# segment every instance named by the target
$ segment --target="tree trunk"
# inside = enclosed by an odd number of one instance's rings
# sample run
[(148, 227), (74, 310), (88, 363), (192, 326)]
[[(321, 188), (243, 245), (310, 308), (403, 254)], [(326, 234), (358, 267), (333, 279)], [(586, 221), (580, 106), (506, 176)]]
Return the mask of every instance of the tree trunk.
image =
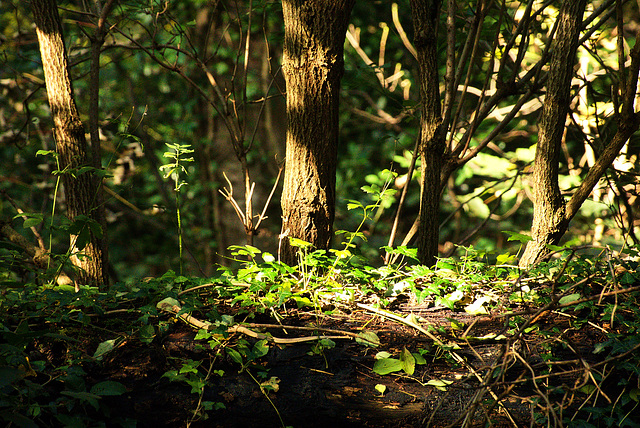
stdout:
[(348, 20), (355, 0), (283, 0), (283, 11), (285, 30), (283, 69), (287, 91), (287, 109), (288, 125), (286, 139), (286, 167), (281, 205), (283, 214), (281, 257), (286, 263), (296, 263), (296, 249), (290, 245), (288, 237), (293, 237), (309, 242), (317, 249), (328, 249), (332, 238), (335, 209), (335, 177), (337, 160), (339, 88), (344, 69), (343, 49)]
[(414, 39), (419, 69), (420, 93), (422, 107), (420, 127), (420, 153), (422, 161), (420, 216), (418, 232), (418, 259), (426, 266), (434, 266), (438, 252), (439, 226), (439, 209), (441, 194), (441, 169), (444, 161), (445, 141), (446, 132), (441, 132), (441, 102), (440, 98), (437, 53), (437, 26), (441, 0), (411, 0), (411, 9), (415, 34)]
[(571, 99), (570, 95), (571, 83), (582, 19), (586, 5), (586, 0), (564, 1), (558, 16), (559, 23), (548, 74), (547, 92), (539, 123), (538, 138), (532, 176), (534, 210), (531, 234), (533, 239), (528, 243), (520, 262), (520, 266), (528, 266), (547, 254), (547, 244), (557, 244), (566, 230), (568, 223), (565, 219), (565, 203), (559, 189), (558, 180), (559, 157), (566, 119)]
[[(84, 128), (79, 116), (73, 96), (73, 91), (68, 69), (68, 62), (62, 34), (62, 27), (55, 0), (31, 0), (32, 8), (36, 25), (45, 78), (46, 88), (54, 124), (54, 134), (58, 156), (60, 170), (65, 171), (62, 175), (62, 180), (65, 191), (68, 217), (72, 221), (81, 215), (93, 219), (93, 204), (97, 195), (97, 190), (91, 173), (78, 174), (78, 168), (89, 166)], [(76, 279), (82, 284), (101, 285), (106, 282), (101, 238), (92, 231), (90, 238), (85, 247), (79, 250), (76, 244), (78, 235), (71, 235), (71, 259), (73, 264), (79, 268)]]

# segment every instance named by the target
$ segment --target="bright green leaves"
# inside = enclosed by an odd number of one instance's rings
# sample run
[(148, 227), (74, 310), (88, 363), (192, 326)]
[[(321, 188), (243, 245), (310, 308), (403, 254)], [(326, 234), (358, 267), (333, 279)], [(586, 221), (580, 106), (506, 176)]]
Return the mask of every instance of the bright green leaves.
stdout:
[(194, 152), (190, 144), (183, 145), (175, 143), (166, 143), (166, 146), (171, 150), (164, 153), (163, 156), (168, 159), (172, 159), (174, 161), (159, 167), (160, 171), (164, 173), (164, 178), (166, 179), (170, 177), (173, 179), (175, 184), (174, 189), (176, 192), (180, 192), (181, 187), (187, 183), (180, 179), (181, 174), (189, 175), (184, 163), (193, 162), (194, 158), (184, 156)]
[(392, 358), (388, 352), (384, 351), (378, 352), (376, 355), (376, 361), (373, 367), (373, 371), (380, 375), (385, 375), (396, 372), (403, 371), (410, 376), (414, 374), (416, 364), (425, 364), (426, 361), (422, 355), (416, 353), (412, 353), (405, 348), (401, 352), (399, 358)]

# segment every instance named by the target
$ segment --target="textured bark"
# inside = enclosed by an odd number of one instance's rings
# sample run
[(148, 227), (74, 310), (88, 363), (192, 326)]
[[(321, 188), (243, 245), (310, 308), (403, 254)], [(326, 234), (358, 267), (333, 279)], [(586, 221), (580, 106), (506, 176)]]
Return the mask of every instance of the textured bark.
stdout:
[[(92, 210), (97, 190), (91, 174), (86, 173), (78, 175), (74, 174), (77, 169), (89, 165), (87, 154), (87, 144), (84, 131), (73, 96), (73, 91), (68, 69), (68, 61), (62, 35), (61, 23), (55, 0), (32, 0), (31, 4), (37, 29), (37, 33), (44, 72), (46, 88), (52, 117), (54, 122), (54, 133), (60, 168), (67, 172), (61, 175), (65, 192), (68, 218), (74, 220), (77, 216), (82, 215), (92, 218)], [(79, 252), (75, 244), (77, 236), (71, 235), (71, 259), (74, 265), (80, 268), (76, 278), (82, 284), (103, 285), (106, 281), (101, 240), (92, 233), (90, 242)]]
[(288, 126), (286, 140), (286, 164), (283, 193), (281, 203), (283, 216), (281, 258), (287, 263), (296, 263), (296, 249), (290, 246), (288, 237), (294, 237), (309, 242), (317, 249), (328, 249), (332, 238), (335, 209), (335, 177), (337, 160), (339, 88), (344, 69), (343, 49), (348, 20), (355, 0), (283, 0), (283, 10), (285, 29), (283, 72), (286, 81)]
[(547, 244), (557, 244), (566, 230), (568, 223), (565, 219), (565, 203), (559, 189), (558, 178), (559, 157), (567, 113), (569, 112), (571, 83), (582, 19), (585, 10), (586, 0), (564, 1), (558, 16), (560, 20), (550, 63), (545, 100), (539, 123), (535, 161), (532, 174), (534, 211), (531, 234), (533, 239), (528, 243), (520, 262), (520, 266), (528, 266), (547, 254)]
[(437, 53), (437, 26), (441, 0), (411, 0), (411, 9), (415, 34), (414, 39), (419, 69), (420, 93), (422, 106), (420, 128), (420, 153), (422, 162), (420, 216), (418, 232), (418, 258), (424, 264), (430, 266), (435, 264), (438, 253), (439, 225), (439, 209), (441, 194), (441, 169), (444, 161), (445, 141), (445, 133), (441, 131), (441, 101), (439, 91), (439, 83)]

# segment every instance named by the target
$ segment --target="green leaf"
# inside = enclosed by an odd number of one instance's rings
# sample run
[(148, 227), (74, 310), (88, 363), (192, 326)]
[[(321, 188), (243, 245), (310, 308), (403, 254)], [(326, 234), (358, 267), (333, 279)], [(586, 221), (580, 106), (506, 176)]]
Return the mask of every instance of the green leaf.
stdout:
[(276, 259), (271, 253), (265, 252), (262, 254), (262, 258), (264, 262), (268, 263), (272, 263), (276, 261)]
[(194, 340), (205, 340), (211, 338), (212, 334), (206, 330), (204, 329), (199, 329), (195, 337), (194, 336)]
[(564, 305), (564, 304), (568, 304), (576, 301), (580, 299), (581, 295), (578, 293), (568, 295), (564, 296), (559, 300), (559, 304)]
[(419, 365), (424, 365), (426, 364), (426, 360), (422, 354), (418, 353), (412, 353), (413, 356), (415, 360), (415, 363)]
[(152, 342), (156, 334), (155, 329), (153, 325), (143, 325), (139, 330), (139, 336), (141, 341), (148, 344)]
[(403, 370), (409, 375), (413, 375), (413, 374), (415, 370), (415, 359), (412, 354), (413, 353), (409, 352), (406, 348), (404, 348), (400, 356), (400, 360), (402, 361), (403, 365)]
[(171, 382), (180, 381), (186, 381), (187, 379), (184, 375), (180, 375), (176, 370), (171, 370), (166, 372), (161, 376), (168, 378)]
[(241, 354), (236, 350), (231, 348), (227, 348), (226, 351), (230, 358), (235, 362), (242, 365), (243, 363), (243, 359)]
[(385, 351), (380, 351), (375, 355), (375, 359), (378, 360), (386, 359), (391, 357), (391, 355), (389, 352)]
[(393, 372), (397, 372), (403, 370), (404, 366), (404, 363), (398, 359), (387, 358), (376, 361), (373, 367), (374, 372), (380, 375), (386, 375)]
[(100, 358), (107, 353), (114, 349), (116, 340), (112, 339), (113, 340), (109, 340), (101, 342), (98, 346), (93, 356), (95, 358)]
[(504, 253), (497, 256), (496, 261), (497, 264), (500, 265), (510, 264), (514, 262), (516, 258), (516, 256), (508, 253)]
[(43, 220), (42, 218), (35, 217), (31, 217), (26, 219), (25, 219), (23, 223), (23, 228), (28, 229), (26, 228), (34, 227), (40, 224)]
[(101, 396), (116, 396), (121, 395), (126, 392), (126, 387), (122, 384), (118, 382), (114, 381), (104, 381), (97, 384), (92, 387), (90, 393)]
[(356, 343), (363, 345), (374, 347), (380, 346), (380, 340), (376, 333), (369, 331), (364, 331), (359, 333), (356, 339)]
[(254, 358), (259, 358), (267, 354), (269, 350), (269, 347), (266, 338), (255, 343), (253, 349), (252, 353)]
[(382, 384), (376, 384), (375, 386), (375, 390), (379, 392), (383, 396), (387, 388), (387, 386)]
[(289, 241), (291, 246), (301, 248), (309, 248), (313, 245), (312, 244), (303, 240), (297, 238), (291, 237), (289, 237)]
[(168, 310), (168, 309), (173, 307), (174, 306), (178, 306), (179, 308), (180, 304), (179, 301), (173, 298), (169, 297), (162, 300), (156, 304), (156, 307), (161, 310)]
[(36, 156), (51, 156), (56, 158), (58, 157), (58, 153), (52, 150), (39, 150), (36, 152)]
[(508, 231), (504, 231), (502, 232), (508, 235), (509, 235), (508, 241), (518, 241), (524, 244), (532, 240), (532, 237), (527, 235), (515, 232)]

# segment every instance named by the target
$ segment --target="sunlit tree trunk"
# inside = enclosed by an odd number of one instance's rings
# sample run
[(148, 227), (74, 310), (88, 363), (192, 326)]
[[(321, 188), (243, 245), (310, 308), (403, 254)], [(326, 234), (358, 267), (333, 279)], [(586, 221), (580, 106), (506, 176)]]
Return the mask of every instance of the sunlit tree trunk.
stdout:
[(558, 173), (560, 148), (567, 114), (569, 110), (571, 81), (578, 43), (578, 38), (586, 1), (581, 0), (573, 2), (564, 2), (558, 17), (559, 23), (549, 70), (547, 89), (544, 106), (540, 118), (535, 160), (532, 174), (534, 213), (532, 228), (532, 239), (527, 246), (520, 263), (525, 266), (534, 262), (546, 253), (546, 245), (557, 243), (566, 230), (565, 213), (565, 203), (558, 186)]
[(556, 244), (566, 231), (565, 210), (566, 206), (558, 185), (559, 158), (566, 119), (571, 99), (571, 83), (583, 14), (585, 10), (586, 0), (565, 1), (559, 12), (557, 34), (555, 38), (549, 69), (545, 100), (539, 123), (538, 139), (532, 177), (534, 211), (531, 234), (533, 239), (528, 243), (519, 264), (528, 266), (547, 253), (547, 244)]
[[(60, 168), (63, 172), (62, 177), (66, 197), (67, 215), (72, 221), (81, 215), (93, 218), (93, 204), (97, 194), (96, 181), (90, 173), (77, 174), (79, 168), (90, 165), (87, 154), (87, 144), (83, 125), (80, 119), (74, 99), (68, 67), (68, 62), (62, 34), (62, 27), (55, 0), (32, 0), (31, 4), (36, 25), (45, 79), (47, 94), (54, 123), (54, 133)], [(71, 260), (79, 269), (76, 278), (82, 284), (103, 285), (106, 281), (106, 271), (104, 264), (101, 238), (92, 232), (90, 242), (79, 252), (76, 243), (77, 235), (71, 235)]]
[(442, 123), (437, 54), (437, 26), (441, 0), (411, 0), (411, 8), (414, 27), (414, 42), (417, 53), (419, 72), (421, 106), (420, 137), (420, 152), (422, 163), (420, 215), (418, 233), (418, 257), (422, 263), (432, 267), (435, 263), (438, 252), (439, 226), (439, 209), (441, 194), (441, 170), (444, 161), (445, 141), (445, 133), (441, 132), (440, 127)]
[(281, 257), (283, 261), (293, 264), (296, 260), (296, 249), (290, 246), (288, 237), (293, 237), (309, 242), (317, 249), (328, 249), (333, 233), (333, 224), (335, 212), (335, 177), (337, 160), (339, 87), (344, 70), (343, 50), (347, 25), (355, 0), (283, 0), (283, 10), (285, 29), (283, 72), (286, 81), (288, 126), (286, 140), (286, 164), (284, 184), (281, 204), (283, 217)]

